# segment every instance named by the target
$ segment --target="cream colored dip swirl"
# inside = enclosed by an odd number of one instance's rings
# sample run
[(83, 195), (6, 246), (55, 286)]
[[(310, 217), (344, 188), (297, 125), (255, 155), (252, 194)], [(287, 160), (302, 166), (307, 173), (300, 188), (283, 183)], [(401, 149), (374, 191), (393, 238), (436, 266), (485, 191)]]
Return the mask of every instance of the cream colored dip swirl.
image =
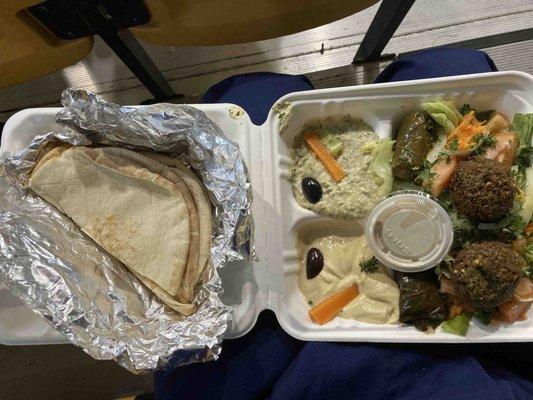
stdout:
[[(299, 267), (298, 280), (299, 287), (305, 298), (310, 304), (315, 305), (355, 282), (359, 289), (359, 294), (356, 299), (343, 309), (339, 315), (340, 317), (369, 323), (382, 324), (392, 324), (398, 322), (399, 312), (399, 290), (395, 282), (387, 273), (384, 267), (380, 266), (378, 271), (371, 273), (361, 272), (360, 263), (370, 259), (372, 255), (364, 236), (353, 237), (344, 237), (332, 235), (315, 239), (308, 243), (304, 243), (302, 236), (298, 234), (297, 245)], [(306, 258), (308, 250), (313, 247), (318, 249), (322, 252), (324, 259), (324, 266), (319, 275), (312, 279), (307, 279), (306, 272)]]

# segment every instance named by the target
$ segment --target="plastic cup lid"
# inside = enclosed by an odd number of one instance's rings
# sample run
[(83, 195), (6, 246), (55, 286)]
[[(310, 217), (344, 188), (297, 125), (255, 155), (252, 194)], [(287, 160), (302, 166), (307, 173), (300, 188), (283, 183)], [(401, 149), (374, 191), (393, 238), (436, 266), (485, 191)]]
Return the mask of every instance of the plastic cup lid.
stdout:
[(414, 272), (426, 270), (439, 264), (449, 252), (453, 241), (453, 229), (451, 220), (447, 212), (434, 200), (427, 193), (416, 191), (400, 191), (391, 194), (376, 205), (366, 220), (365, 227), (366, 238), (376, 258), (383, 264), (392, 269), (407, 272)]

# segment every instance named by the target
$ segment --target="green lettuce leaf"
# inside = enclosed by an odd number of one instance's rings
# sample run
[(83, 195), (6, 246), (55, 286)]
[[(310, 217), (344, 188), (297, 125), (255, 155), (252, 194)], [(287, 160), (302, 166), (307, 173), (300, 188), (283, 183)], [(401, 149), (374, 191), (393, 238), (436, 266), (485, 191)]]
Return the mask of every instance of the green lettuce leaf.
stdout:
[(448, 134), (450, 133), (458, 126), (462, 119), (462, 116), (455, 106), (452, 102), (444, 101), (429, 101), (421, 104), (421, 108), (430, 114), (431, 118), (444, 129), (445, 133)]
[(523, 189), (525, 197), (520, 214), (526, 224), (529, 223), (533, 215), (533, 170), (531, 166), (533, 151), (531, 143), (533, 136), (533, 113), (525, 114), (518, 113), (514, 115), (512, 123), (512, 129), (517, 133), (519, 140), (519, 146), (516, 153), (515, 160), (517, 168), (517, 175), (525, 176), (525, 186)]
[(526, 179), (524, 193), (525, 197), (520, 214), (523, 220), (526, 224), (530, 222), (533, 215), (533, 167), (528, 167), (525, 171)]
[(365, 153), (372, 153), (373, 157), (370, 167), (375, 175), (380, 178), (382, 182), (380, 186), (383, 195), (388, 193), (392, 190), (393, 178), (390, 161), (392, 157), (394, 141), (387, 139), (382, 139), (363, 146), (362, 151)]
[(468, 333), (470, 322), (473, 314), (464, 312), (457, 315), (451, 319), (446, 321), (441, 324), (442, 330), (447, 333), (461, 336), (465, 336)]
[(529, 147), (531, 147), (531, 143), (533, 135), (533, 113), (525, 114), (518, 113), (514, 115), (512, 123), (512, 128), (517, 134), (519, 138), (520, 146), (518, 150), (520, 153), (520, 150)]

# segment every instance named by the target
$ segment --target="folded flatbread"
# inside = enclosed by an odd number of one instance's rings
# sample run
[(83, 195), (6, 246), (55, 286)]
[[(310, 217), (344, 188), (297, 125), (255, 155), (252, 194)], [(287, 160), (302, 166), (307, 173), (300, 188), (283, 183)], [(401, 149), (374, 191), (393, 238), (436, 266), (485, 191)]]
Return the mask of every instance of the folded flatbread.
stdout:
[(163, 301), (176, 310), (188, 315), (196, 310), (190, 303), (194, 295), (195, 281), (185, 282), (184, 276), (198, 276), (199, 254), (199, 220), (196, 203), (183, 179), (167, 167), (146, 157), (137, 157), (137, 153), (117, 149), (73, 147), (54, 149), (41, 158), (30, 178), (30, 186), (35, 192), (72, 219), (83, 231), (108, 252), (122, 262)]
[(196, 282), (200, 281), (207, 266), (210, 261), (210, 255), (212, 240), (212, 210), (210, 201), (206, 191), (203, 185), (194, 173), (176, 158), (167, 156), (159, 153), (147, 152), (143, 152), (142, 154), (170, 167), (185, 181), (191, 192), (196, 205), (199, 219), (200, 231), (200, 239), (198, 265), (195, 276), (188, 279), (189, 281)]
[[(177, 292), (176, 298), (182, 302), (189, 303), (193, 301), (195, 293), (195, 287), (198, 282), (197, 276), (200, 242), (200, 222), (198, 216), (197, 207), (193, 198), (190, 188), (175, 170), (170, 168), (162, 163), (138, 153), (130, 150), (120, 148), (106, 147), (107, 148), (89, 149), (86, 151), (96, 154), (95, 157), (105, 158), (115, 162), (122, 162), (119, 160), (124, 160), (135, 163), (137, 165), (163, 177), (175, 185), (180, 191), (187, 205), (190, 218), (190, 246), (186, 266), (181, 283), (181, 290)], [(211, 233), (209, 233), (209, 241), (210, 243)]]

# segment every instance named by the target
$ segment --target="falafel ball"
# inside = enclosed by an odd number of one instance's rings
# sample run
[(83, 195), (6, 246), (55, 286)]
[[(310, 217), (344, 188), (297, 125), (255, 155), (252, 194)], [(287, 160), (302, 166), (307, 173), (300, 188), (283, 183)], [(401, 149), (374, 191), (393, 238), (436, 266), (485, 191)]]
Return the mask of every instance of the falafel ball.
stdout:
[(461, 250), (455, 258), (451, 272), (451, 278), (455, 284), (455, 289), (459, 298), (464, 304), (483, 309), (488, 309), (496, 307), (511, 298), (520, 278), (525, 262), (509, 245), (495, 241), (488, 241), (468, 244)]
[(512, 176), (498, 161), (478, 157), (460, 162), (454, 175), (450, 186), (452, 202), (457, 209), (465, 215), (475, 220), (483, 222), (492, 222), (500, 219), (511, 209), (516, 192), (516, 188)]

